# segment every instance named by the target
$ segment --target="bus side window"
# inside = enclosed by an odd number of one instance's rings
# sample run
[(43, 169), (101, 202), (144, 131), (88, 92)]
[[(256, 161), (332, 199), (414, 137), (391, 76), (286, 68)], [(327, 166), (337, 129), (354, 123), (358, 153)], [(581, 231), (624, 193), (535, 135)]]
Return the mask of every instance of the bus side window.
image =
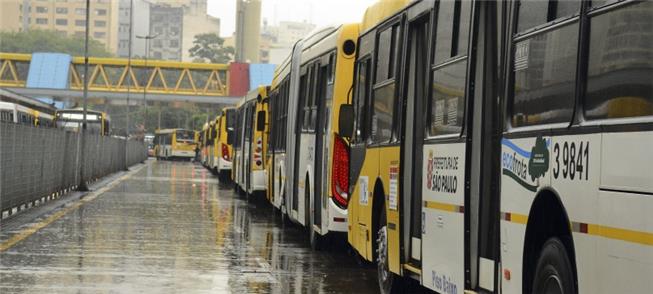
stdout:
[(399, 23), (388, 27), (378, 34), (377, 42), (378, 50), (376, 57), (376, 73), (374, 81), (372, 110), (371, 131), (370, 137), (373, 144), (387, 143), (392, 139), (395, 132), (394, 124), (394, 120), (396, 104), (395, 77), (397, 56), (401, 42), (399, 42), (400, 30)]
[(366, 110), (366, 104), (370, 80), (369, 78), (370, 72), (370, 59), (368, 58), (358, 62), (356, 88), (354, 103), (355, 114), (354, 141), (361, 143), (367, 138), (367, 130), (366, 118), (368, 113)]
[(650, 17), (653, 13), (653, 2), (645, 1), (632, 5), (628, 5), (590, 18), (589, 50), (586, 92), (584, 103), (585, 115), (588, 119), (602, 119), (647, 116), (653, 115), (653, 62), (651, 54), (653, 51), (651, 39), (653, 35), (651, 29), (653, 22)]
[[(578, 45), (579, 19), (576, 13), (575, 19), (564, 25), (549, 30), (553, 20), (567, 17), (579, 9), (578, 1), (558, 1), (560, 2), (570, 2), (563, 5), (558, 5), (553, 1), (522, 2), (519, 8), (518, 29), (513, 46), (513, 53), (512, 72), (514, 76), (512, 88), (512, 126), (517, 127), (541, 124), (570, 122), (572, 116), (575, 102), (575, 89)], [(538, 31), (521, 38), (526, 31), (544, 21), (549, 22), (547, 27), (536, 27)], [(548, 12), (546, 20), (540, 20), (542, 11), (537, 11), (535, 6), (547, 4), (541, 9)]]
[(467, 76), (467, 57), (471, 9), (471, 4), (467, 1), (441, 1), (439, 5), (436, 30), (434, 59), (429, 112), (429, 126), (428, 135), (433, 136), (460, 133), (462, 129), (465, 105), (465, 83)]

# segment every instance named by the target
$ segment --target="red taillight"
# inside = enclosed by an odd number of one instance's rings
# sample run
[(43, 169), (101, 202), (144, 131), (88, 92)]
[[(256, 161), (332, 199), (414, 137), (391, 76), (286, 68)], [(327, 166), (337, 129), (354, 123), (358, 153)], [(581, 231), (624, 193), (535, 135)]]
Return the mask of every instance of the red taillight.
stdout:
[(343, 139), (336, 135), (335, 138), (333, 154), (332, 173), (332, 192), (335, 203), (342, 208), (346, 208), (348, 203), (349, 177), (349, 152), (347, 144)]
[(259, 136), (256, 141), (256, 147), (254, 150), (253, 159), (256, 165), (256, 166), (261, 167), (262, 165), (262, 150), (263, 152), (262, 145), (262, 140)]
[(229, 152), (228, 147), (226, 144), (222, 144), (222, 155), (223, 159), (228, 160), (230, 160), (230, 156)]

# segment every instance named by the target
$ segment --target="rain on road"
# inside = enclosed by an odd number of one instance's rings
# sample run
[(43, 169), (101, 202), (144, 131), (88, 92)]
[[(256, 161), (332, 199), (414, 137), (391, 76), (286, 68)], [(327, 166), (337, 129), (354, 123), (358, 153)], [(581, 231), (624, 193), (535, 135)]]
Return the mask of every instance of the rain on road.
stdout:
[(248, 201), (242, 196), (235, 195), (232, 189), (219, 183), (216, 177), (199, 165), (186, 162), (166, 162), (149, 160), (109, 188), (77, 201), (78, 207), (68, 207), (68, 211), (12, 246), (6, 246), (11, 238), (29, 231), (28, 227), (48, 218), (44, 217), (14, 229), (0, 226), (0, 244), (5, 244), (5, 250), (0, 252), (0, 293), (63, 292), (111, 292), (130, 293), (137, 292), (160, 293), (178, 292), (195, 293), (378, 293), (375, 270), (372, 266), (359, 266), (347, 252), (345, 241), (323, 252), (313, 252), (307, 244), (305, 231), (296, 226), (282, 223), (270, 206), (262, 201)]

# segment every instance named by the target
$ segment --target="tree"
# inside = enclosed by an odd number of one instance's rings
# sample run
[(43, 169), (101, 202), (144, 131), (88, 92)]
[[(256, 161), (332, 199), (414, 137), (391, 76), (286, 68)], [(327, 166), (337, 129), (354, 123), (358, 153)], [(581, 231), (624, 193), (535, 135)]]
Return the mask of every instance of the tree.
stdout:
[[(79, 37), (75, 36), (71, 37), (64, 36), (55, 31), (34, 29), (28, 31), (20, 32), (0, 32), (0, 52), (13, 53), (55, 52), (69, 54), (75, 56), (84, 56), (84, 37)], [(89, 39), (89, 56), (96, 57), (110, 57), (113, 55), (106, 50), (105, 46), (100, 42), (93, 39)]]
[(205, 33), (196, 35), (193, 42), (194, 46), (188, 50), (191, 57), (195, 57), (194, 61), (208, 62), (213, 63), (227, 63), (232, 60), (236, 50), (230, 46), (224, 47), (224, 39), (220, 38), (216, 33)]

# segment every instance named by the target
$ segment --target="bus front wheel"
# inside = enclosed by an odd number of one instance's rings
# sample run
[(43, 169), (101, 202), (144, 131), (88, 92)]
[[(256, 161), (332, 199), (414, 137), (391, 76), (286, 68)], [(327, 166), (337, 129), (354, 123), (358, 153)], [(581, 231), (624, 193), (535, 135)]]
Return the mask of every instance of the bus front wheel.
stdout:
[(554, 237), (547, 240), (543, 246), (538, 259), (533, 282), (533, 293), (549, 293), (574, 294), (576, 293), (572, 266), (568, 255), (564, 245), (558, 238)]

